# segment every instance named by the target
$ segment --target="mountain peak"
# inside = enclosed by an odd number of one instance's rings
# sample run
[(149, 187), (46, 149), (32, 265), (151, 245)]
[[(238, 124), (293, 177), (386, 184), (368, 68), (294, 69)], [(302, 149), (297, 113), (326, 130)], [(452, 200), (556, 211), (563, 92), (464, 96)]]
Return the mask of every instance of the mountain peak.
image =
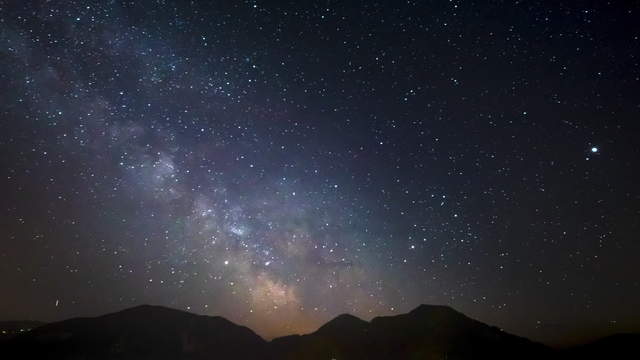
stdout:
[(367, 327), (369, 324), (368, 322), (357, 317), (353, 315), (347, 313), (339, 315), (322, 326), (316, 331), (319, 333), (325, 333), (339, 331), (341, 332), (346, 331), (361, 330)]
[(191, 316), (195, 316), (195, 314), (184, 311), (163, 306), (157, 305), (142, 304), (142, 305), (135, 306), (130, 308), (127, 308), (117, 312), (105, 315), (109, 317), (132, 316), (139, 316), (144, 317), (153, 316), (164, 316), (164, 314), (182, 315)]
[(356, 322), (365, 323), (367, 322), (351, 314), (345, 313), (344, 313), (337, 316), (332, 320), (329, 322)]
[(423, 313), (452, 313), (459, 314), (457, 311), (450, 307), (445, 305), (435, 305), (421, 304), (409, 312), (412, 313), (416, 314)]
[(132, 311), (136, 312), (143, 311), (147, 311), (166, 310), (175, 311), (179, 311), (181, 310), (165, 307), (160, 305), (142, 304), (140, 305), (135, 306), (122, 310), (123, 311)]

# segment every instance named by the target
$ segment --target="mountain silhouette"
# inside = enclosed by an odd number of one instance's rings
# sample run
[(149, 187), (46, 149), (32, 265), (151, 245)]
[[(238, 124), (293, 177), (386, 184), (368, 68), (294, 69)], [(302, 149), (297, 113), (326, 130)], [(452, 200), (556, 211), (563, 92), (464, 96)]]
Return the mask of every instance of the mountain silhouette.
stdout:
[(315, 332), (307, 335), (287, 337), (273, 340), (270, 344), (273, 359), (443, 359), (531, 359), (550, 355), (553, 351), (545, 346), (510, 334), (472, 319), (446, 306), (434, 306), (422, 305), (408, 313), (395, 316), (377, 317), (368, 322), (349, 315), (341, 315), (323, 326)]
[(328, 359), (335, 358), (342, 359), (346, 358), (361, 359), (366, 358), (367, 353), (366, 348), (369, 344), (368, 339), (370, 323), (349, 314), (343, 314), (326, 323), (315, 332), (308, 335), (294, 335), (273, 339), (270, 344), (270, 352), (273, 359)]
[(586, 360), (607, 359), (635, 359), (640, 358), (638, 355), (638, 344), (640, 344), (640, 333), (635, 334), (617, 334), (599, 339), (587, 344), (573, 347), (562, 352), (561, 358)]
[(3, 352), (11, 356), (2, 356), (0, 352), (0, 358), (31, 359), (139, 359), (258, 359), (264, 352), (267, 343), (251, 330), (245, 327), (237, 325), (221, 317), (202, 316), (177, 310), (156, 306), (143, 305), (115, 313), (93, 318), (77, 318), (42, 326), (9, 340), (3, 348)]
[(43, 325), (29, 331), (24, 331), (0, 344), (0, 359), (86, 359), (99, 360), (116, 359), (120, 360), (167, 359), (177, 360), (220, 359), (290, 359), (303, 360), (326, 359), (507, 359), (592, 359), (625, 358), (621, 355), (633, 351), (640, 340), (640, 334), (616, 335), (586, 345), (564, 350), (556, 350), (511, 334), (468, 317), (446, 306), (421, 305), (407, 314), (377, 317), (368, 322), (348, 314), (338, 316), (310, 334), (286, 336), (267, 342), (246, 327), (237, 325), (221, 317), (203, 316), (164, 307), (143, 305), (107, 315), (91, 318), (78, 318)]

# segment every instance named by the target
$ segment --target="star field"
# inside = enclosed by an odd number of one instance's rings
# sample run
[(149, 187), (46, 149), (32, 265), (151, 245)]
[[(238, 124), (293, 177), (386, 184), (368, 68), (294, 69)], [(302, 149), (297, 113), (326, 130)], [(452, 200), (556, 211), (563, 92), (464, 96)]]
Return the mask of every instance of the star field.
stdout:
[(224, 316), (269, 337), (312, 331), (329, 319), (345, 311), (364, 318), (405, 312), (424, 302), (450, 305), (474, 318), (541, 341), (563, 342), (582, 337), (639, 329), (640, 284), (635, 270), (640, 257), (639, 226), (640, 211), (639, 174), (640, 25), (638, 5), (609, 2), (405, 2), (155, 1), (0, 2), (0, 219), (0, 318), (51, 320), (99, 314), (145, 303), (160, 304), (203, 314)]

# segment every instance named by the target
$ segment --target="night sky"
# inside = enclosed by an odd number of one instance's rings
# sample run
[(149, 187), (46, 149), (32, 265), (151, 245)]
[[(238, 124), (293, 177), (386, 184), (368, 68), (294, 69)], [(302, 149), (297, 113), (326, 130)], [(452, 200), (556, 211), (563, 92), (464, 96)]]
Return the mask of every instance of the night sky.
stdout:
[(638, 2), (574, 1), (385, 1), (7, 1), (0, 1), (0, 319), (60, 320), (77, 316), (94, 316), (149, 302), (201, 314), (219, 315), (252, 328), (264, 337), (309, 332), (340, 313), (348, 312), (363, 318), (407, 312), (421, 303), (449, 305), (476, 319), (537, 340), (558, 343), (617, 332), (640, 330), (640, 189), (640, 6)]

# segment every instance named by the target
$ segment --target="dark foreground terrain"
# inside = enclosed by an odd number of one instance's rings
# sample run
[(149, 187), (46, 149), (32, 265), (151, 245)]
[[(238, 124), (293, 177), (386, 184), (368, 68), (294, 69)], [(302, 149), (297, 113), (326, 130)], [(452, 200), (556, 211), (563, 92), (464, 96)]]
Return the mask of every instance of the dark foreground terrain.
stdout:
[(44, 325), (44, 323), (36, 321), (0, 321), (0, 342), (8, 340), (20, 334), (31, 330), (37, 327)]
[(40, 326), (0, 342), (0, 359), (172, 359), (404, 359), (608, 359), (639, 358), (634, 345), (640, 341), (640, 335), (618, 335), (568, 350), (555, 350), (474, 320), (448, 307), (422, 305), (407, 314), (375, 318), (369, 322), (350, 315), (340, 315), (310, 334), (287, 336), (267, 342), (246, 327), (237, 325), (221, 317), (202, 316), (163, 307), (145, 305), (94, 318), (78, 318)]

